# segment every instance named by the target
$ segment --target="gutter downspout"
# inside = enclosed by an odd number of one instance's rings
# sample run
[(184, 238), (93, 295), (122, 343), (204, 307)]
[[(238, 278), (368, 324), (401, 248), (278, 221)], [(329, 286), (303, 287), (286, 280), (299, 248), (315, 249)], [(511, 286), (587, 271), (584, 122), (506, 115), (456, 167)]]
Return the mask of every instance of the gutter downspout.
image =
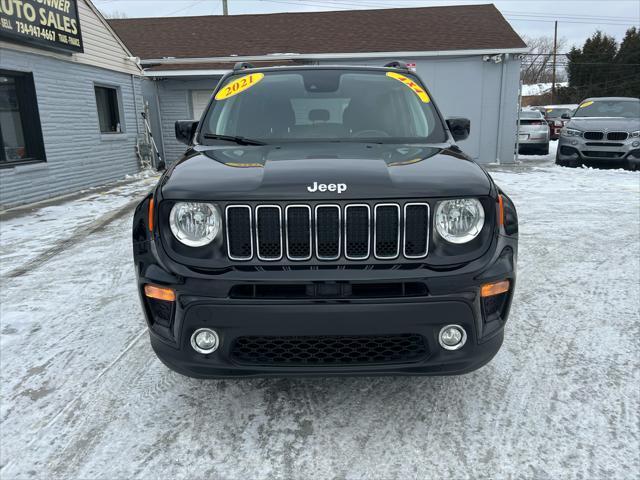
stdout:
[(514, 156), (516, 163), (519, 161), (519, 145), (520, 145), (519, 141), (520, 137), (519, 133), (520, 123), (520, 118), (522, 106), (522, 79), (520, 79), (519, 84), (518, 100), (517, 117), (516, 141), (516, 146)]
[(134, 108), (134, 112), (136, 128), (137, 135), (139, 138), (140, 132), (140, 125), (137, 117), (138, 113), (137, 109), (138, 107), (137, 102), (137, 98), (135, 84), (135, 77), (132, 73), (131, 78), (132, 89)]
[(500, 155), (500, 151), (502, 140), (503, 134), (502, 130), (503, 116), (503, 108), (505, 108), (504, 101), (505, 82), (506, 74), (505, 76), (506, 64), (510, 54), (504, 54), (502, 62), (501, 74), (501, 78), (499, 98), (498, 126), (498, 132), (496, 146), (496, 163), (501, 165)]

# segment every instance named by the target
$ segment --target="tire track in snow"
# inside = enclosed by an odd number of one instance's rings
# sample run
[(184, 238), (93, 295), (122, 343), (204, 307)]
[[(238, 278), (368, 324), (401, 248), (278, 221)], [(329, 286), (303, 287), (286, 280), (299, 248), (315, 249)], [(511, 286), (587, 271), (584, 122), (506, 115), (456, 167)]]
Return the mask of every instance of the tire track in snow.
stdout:
[(137, 204), (141, 201), (142, 197), (126, 204), (113, 212), (98, 219), (87, 226), (81, 228), (74, 231), (70, 237), (61, 240), (48, 249), (29, 261), (25, 264), (10, 271), (4, 277), (10, 279), (19, 277), (39, 267), (59, 254), (82, 241), (88, 236), (97, 232), (103, 229), (113, 222), (121, 218), (134, 209)]

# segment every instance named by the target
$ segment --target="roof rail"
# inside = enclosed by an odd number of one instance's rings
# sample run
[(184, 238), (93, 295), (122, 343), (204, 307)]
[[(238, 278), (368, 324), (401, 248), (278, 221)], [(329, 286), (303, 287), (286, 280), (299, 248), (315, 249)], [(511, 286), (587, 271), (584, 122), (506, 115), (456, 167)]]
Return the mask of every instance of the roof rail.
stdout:
[(245, 62), (236, 62), (233, 68), (234, 71), (246, 69), (256, 68), (253, 64)]
[(403, 62), (397, 61), (393, 61), (384, 65), (385, 68), (392, 68), (404, 70), (410, 71), (407, 65)]

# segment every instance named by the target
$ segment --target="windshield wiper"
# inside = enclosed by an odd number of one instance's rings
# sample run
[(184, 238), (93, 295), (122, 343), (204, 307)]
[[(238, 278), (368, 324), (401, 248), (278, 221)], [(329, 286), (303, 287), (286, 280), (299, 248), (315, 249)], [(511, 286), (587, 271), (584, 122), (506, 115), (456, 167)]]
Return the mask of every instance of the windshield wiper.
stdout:
[(228, 141), (234, 142), (241, 145), (266, 145), (266, 143), (264, 142), (248, 138), (241, 136), (233, 136), (227, 135), (211, 134), (206, 133), (202, 136), (206, 139), (212, 139)]

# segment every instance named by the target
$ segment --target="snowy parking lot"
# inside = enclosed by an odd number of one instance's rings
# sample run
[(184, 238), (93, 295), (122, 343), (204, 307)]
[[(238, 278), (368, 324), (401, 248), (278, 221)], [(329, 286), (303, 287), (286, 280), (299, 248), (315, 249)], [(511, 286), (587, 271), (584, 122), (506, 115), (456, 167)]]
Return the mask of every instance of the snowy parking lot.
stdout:
[(135, 286), (130, 237), (132, 203), (154, 184), (150, 177), (62, 203), (0, 218), (0, 374), (0, 479), (36, 478), (95, 479), (163, 478), (215, 479), (506, 478), (585, 478), (636, 479), (640, 466), (640, 173), (619, 170), (571, 169), (555, 166), (549, 157), (525, 157), (519, 166), (491, 167), (491, 174), (516, 203), (520, 218), (518, 284), (503, 347), (490, 364), (468, 375), (455, 377), (300, 378), (203, 381), (183, 377), (164, 368), (151, 351)]

